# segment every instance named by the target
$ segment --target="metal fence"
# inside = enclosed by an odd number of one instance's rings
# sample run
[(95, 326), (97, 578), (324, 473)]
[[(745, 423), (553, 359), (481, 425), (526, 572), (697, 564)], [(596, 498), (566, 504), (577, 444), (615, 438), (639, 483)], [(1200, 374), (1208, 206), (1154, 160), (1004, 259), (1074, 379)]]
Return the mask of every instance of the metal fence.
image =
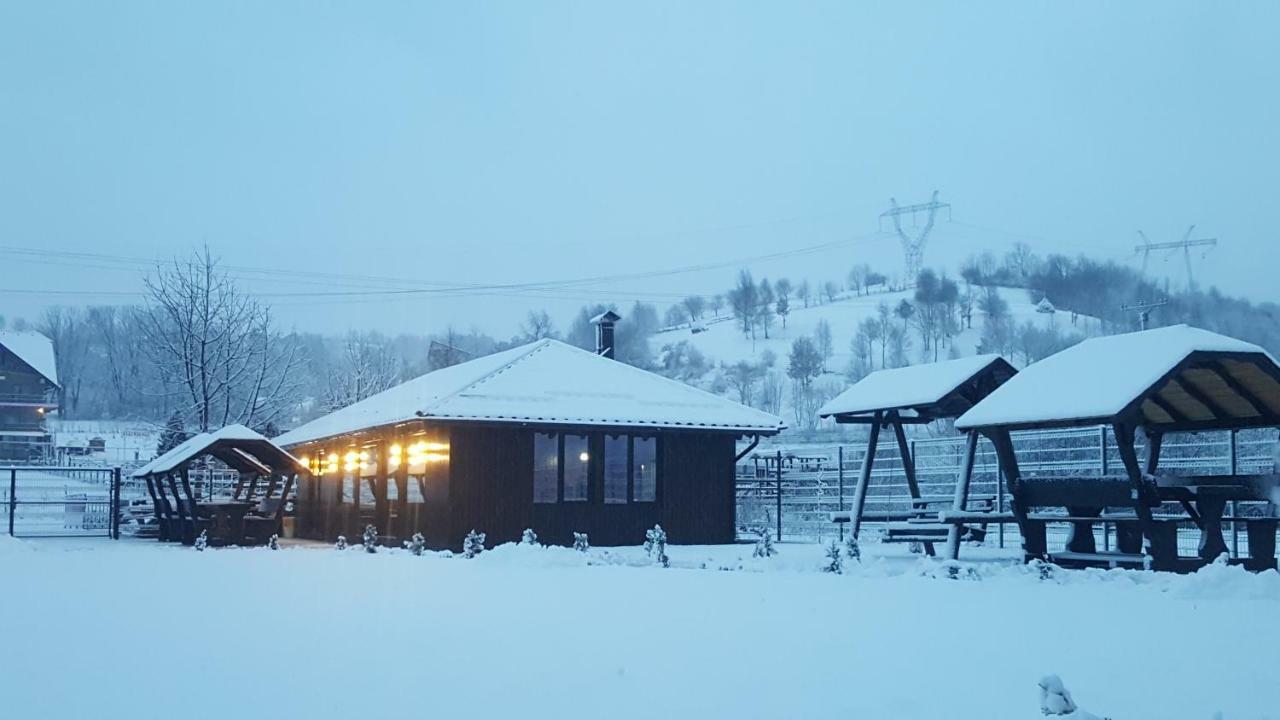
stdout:
[[(840, 536), (843, 528), (829, 520), (832, 512), (850, 510), (857, 476), (867, 450), (864, 444), (833, 446), (799, 446), (780, 451), (756, 453), (737, 464), (736, 517), (739, 539), (756, 538), (760, 527), (769, 527), (782, 540), (823, 541)], [(1163, 440), (1160, 469), (1179, 474), (1248, 474), (1273, 471), (1276, 435), (1273, 429), (1170, 434)], [(1039, 476), (1121, 476), (1124, 471), (1112, 431), (1105, 427), (1012, 433), (1021, 473)], [(909, 443), (922, 496), (952, 498), (964, 451), (964, 437), (914, 439)], [(897, 444), (881, 441), (878, 447), (865, 505), (866, 511), (899, 511), (909, 509), (910, 497)], [(993, 446), (983, 437), (977, 447), (970, 494), (971, 498), (992, 498), (997, 510), (1007, 510), (1010, 497), (1004, 491)], [(1179, 530), (1179, 552), (1194, 554), (1199, 537), (1194, 524), (1187, 521)], [(1229, 514), (1242, 516), (1267, 514), (1266, 503), (1241, 503)], [(1018, 543), (1017, 526), (992, 528), (991, 540), (1004, 548), (1007, 533)], [(1233, 522), (1228, 526), (1233, 554), (1248, 551), (1245, 539)], [(1051, 549), (1060, 549), (1066, 538), (1065, 527), (1050, 531)], [(1097, 528), (1099, 548), (1112, 544), (1111, 529), (1104, 525)], [(869, 531), (876, 532), (879, 523), (864, 523)], [(1139, 453), (1146, 452), (1140, 440)]]
[(105, 537), (119, 539), (121, 523), (121, 472), (119, 468), (94, 468), (42, 466), (0, 467), (0, 521), (10, 536), (23, 538), (86, 537)]

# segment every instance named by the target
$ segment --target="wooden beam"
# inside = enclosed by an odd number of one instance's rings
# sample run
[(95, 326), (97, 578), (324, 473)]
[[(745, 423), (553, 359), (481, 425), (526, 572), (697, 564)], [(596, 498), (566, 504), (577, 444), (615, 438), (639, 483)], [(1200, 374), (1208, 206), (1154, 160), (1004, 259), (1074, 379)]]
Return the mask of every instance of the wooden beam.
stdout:
[(1177, 379), (1179, 387), (1191, 397), (1198, 402), (1206, 407), (1211, 413), (1221, 418), (1229, 418), (1233, 417), (1231, 413), (1224, 408), (1221, 404), (1209, 397), (1205, 391), (1196, 385), (1194, 381), (1188, 376), (1183, 376)]
[(890, 413), (887, 419), (889, 424), (892, 425), (909, 491), (913, 499), (919, 499), (921, 495), (916, 476), (914, 459), (911, 454), (909, 445), (906, 439), (902, 422), (896, 411)]
[(1021, 486), (1019, 466), (1008, 428), (994, 428), (988, 434), (997, 454), (1000, 471), (1005, 483), (1005, 490), (1012, 496), (1011, 509), (1018, 524), (1023, 541), (1024, 557), (1029, 558), (1037, 558), (1044, 559), (1047, 555), (1047, 545), (1043, 522), (1033, 521), (1028, 517), (1029, 507), (1025, 501)]
[(1221, 361), (1214, 361), (1209, 368), (1214, 371), (1225, 384), (1259, 416), (1273, 420), (1276, 416), (1270, 410), (1268, 406), (1236, 379)]
[(382, 535), (390, 535), (390, 506), (388, 498), (388, 486), (390, 479), (390, 474), (388, 458), (389, 454), (386, 434), (381, 434), (379, 443), (375, 446), (376, 458), (374, 481), (374, 491), (375, 505), (374, 522)]
[(1170, 403), (1160, 395), (1158, 391), (1150, 394), (1147, 398), (1163, 411), (1176, 423), (1183, 423), (1191, 421), (1185, 414), (1178, 410)]
[(875, 415), (875, 422), (870, 425), (867, 448), (861, 467), (853, 501), (851, 535), (856, 539), (859, 534), (866, 497), (877, 447), (882, 417), (878, 411)]
[(1163, 564), (1176, 558), (1177, 551), (1176, 544), (1172, 547), (1166, 547), (1161, 534), (1157, 531), (1152, 514), (1145, 479), (1139, 463), (1136, 451), (1136, 436), (1134, 426), (1123, 423), (1115, 423), (1113, 427), (1120, 456), (1130, 480), (1134, 500), (1133, 508), (1148, 542), (1152, 559)]

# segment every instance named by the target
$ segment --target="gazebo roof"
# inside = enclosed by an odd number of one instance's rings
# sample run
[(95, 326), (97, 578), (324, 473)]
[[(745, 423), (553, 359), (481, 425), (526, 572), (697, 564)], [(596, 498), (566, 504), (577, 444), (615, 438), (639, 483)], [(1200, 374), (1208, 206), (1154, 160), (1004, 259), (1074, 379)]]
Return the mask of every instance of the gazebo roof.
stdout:
[(1280, 425), (1280, 365), (1270, 354), (1256, 345), (1187, 325), (1180, 325), (1139, 332), (1089, 339), (1027, 367), (956, 421), (958, 429), (1030, 429), (1123, 422), (1163, 431), (1237, 428)]
[(306, 467), (289, 453), (264, 436), (242, 425), (237, 424), (224, 427), (214, 432), (197, 434), (133, 472), (132, 477), (139, 478), (168, 473), (180, 468), (202, 455), (213, 456), (237, 471), (261, 473), (306, 471)]
[(1016, 374), (1017, 370), (999, 355), (979, 355), (971, 357), (873, 372), (825, 404), (819, 411), (821, 418), (835, 416), (838, 422), (856, 422), (877, 412), (899, 411), (918, 422), (925, 422), (940, 418), (958, 417)]

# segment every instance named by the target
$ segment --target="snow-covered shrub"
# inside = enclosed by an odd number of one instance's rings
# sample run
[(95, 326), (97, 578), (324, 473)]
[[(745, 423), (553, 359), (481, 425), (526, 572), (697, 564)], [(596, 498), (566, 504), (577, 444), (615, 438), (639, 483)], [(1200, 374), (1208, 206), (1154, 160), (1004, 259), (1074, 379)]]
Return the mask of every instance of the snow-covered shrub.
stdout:
[(378, 535), (376, 527), (371, 524), (367, 524), (362, 534), (362, 544), (365, 551), (371, 554), (377, 552), (377, 543)]
[(768, 527), (762, 527), (757, 531), (758, 537), (753, 553), (753, 557), (760, 558), (768, 558), (778, 553), (774, 546), (772, 534)]
[(343, 535), (339, 535), (335, 544), (335, 549), (340, 550), (346, 550), (348, 547), (347, 538)]
[(573, 549), (584, 553), (590, 549), (588, 534), (586, 533), (573, 532), (574, 540)]
[(860, 547), (856, 535), (850, 534), (845, 542), (845, 550), (848, 558), (856, 562), (860, 562), (861, 557), (860, 552)]
[(414, 556), (421, 556), (425, 548), (425, 537), (419, 532), (415, 532), (409, 541), (404, 541), (404, 545)]
[(267, 545), (270, 550), (279, 550), (279, 538), (278, 534), (272, 534), (269, 539)]
[(667, 535), (660, 525), (656, 525), (653, 529), (646, 531), (646, 539), (643, 547), (647, 555), (664, 567), (669, 567), (669, 559), (665, 552), (667, 543)]
[(823, 567), (823, 571), (838, 574), (842, 574), (843, 566), (843, 558), (841, 548), (837, 541), (832, 539), (826, 550), (827, 564)]
[(194, 540), (194, 548), (198, 551), (203, 551), (207, 548), (208, 542), (207, 530), (202, 530), (198, 537)]
[(538, 545), (538, 540), (537, 535), (531, 528), (527, 528), (522, 532), (521, 544), (530, 545)]
[(464, 557), (470, 559), (484, 551), (485, 547), (484, 545), (486, 537), (485, 533), (478, 533), (473, 529), (468, 533), (464, 539)]
[(909, 551), (913, 554), (924, 554), (924, 548), (922, 543), (918, 541), (911, 541), (908, 547)]

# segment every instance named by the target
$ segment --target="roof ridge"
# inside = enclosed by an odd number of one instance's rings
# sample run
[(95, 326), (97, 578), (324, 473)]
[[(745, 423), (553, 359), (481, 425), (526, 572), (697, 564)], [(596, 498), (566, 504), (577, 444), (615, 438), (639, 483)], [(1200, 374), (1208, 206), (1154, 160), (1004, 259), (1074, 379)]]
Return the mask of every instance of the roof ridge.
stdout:
[(554, 340), (549, 337), (529, 344), (526, 351), (518, 355), (506, 363), (462, 385), (451, 392), (436, 398), (424, 407), (417, 410), (415, 414), (420, 417), (426, 416), (428, 410), (437, 408), (466, 391), (495, 377), (516, 364), (548, 346)]

